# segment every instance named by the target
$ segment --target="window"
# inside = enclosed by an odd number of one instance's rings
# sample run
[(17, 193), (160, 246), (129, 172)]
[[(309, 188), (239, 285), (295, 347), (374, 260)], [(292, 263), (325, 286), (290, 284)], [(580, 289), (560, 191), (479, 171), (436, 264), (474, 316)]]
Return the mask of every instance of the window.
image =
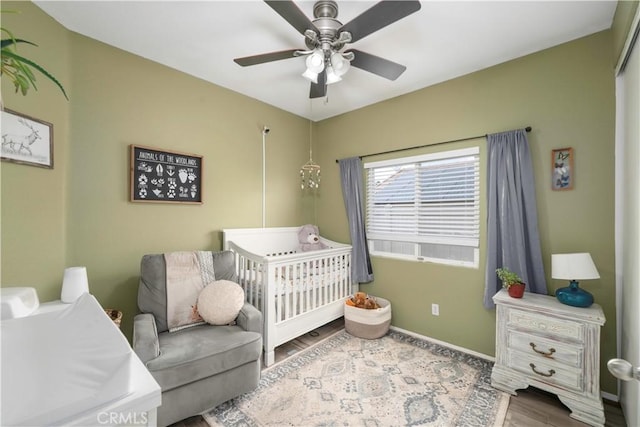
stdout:
[(366, 163), (364, 167), (367, 171), (367, 237), (371, 254), (381, 256), (477, 267), (479, 258), (479, 147), (377, 162)]

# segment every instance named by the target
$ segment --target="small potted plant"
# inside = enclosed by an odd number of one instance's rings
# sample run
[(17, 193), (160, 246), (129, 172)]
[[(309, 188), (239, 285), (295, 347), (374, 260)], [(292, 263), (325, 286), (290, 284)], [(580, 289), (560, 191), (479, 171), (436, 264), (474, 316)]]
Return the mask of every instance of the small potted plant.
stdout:
[(503, 283), (503, 287), (507, 289), (509, 295), (514, 298), (522, 298), (525, 288), (525, 284), (521, 278), (515, 273), (511, 271), (507, 268), (498, 268), (496, 271), (497, 275), (502, 282)]

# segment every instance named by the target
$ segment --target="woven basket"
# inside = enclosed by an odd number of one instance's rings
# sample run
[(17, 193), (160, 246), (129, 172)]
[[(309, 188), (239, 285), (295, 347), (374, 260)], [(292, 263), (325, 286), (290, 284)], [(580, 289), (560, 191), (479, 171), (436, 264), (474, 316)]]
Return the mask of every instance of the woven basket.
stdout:
[(344, 308), (345, 330), (352, 335), (360, 338), (371, 339), (380, 338), (388, 332), (391, 322), (391, 305), (389, 301), (383, 298), (375, 297), (376, 300), (381, 307), (377, 309), (366, 309), (352, 306), (345, 304)]
[(105, 309), (105, 312), (116, 325), (119, 329), (120, 327), (123, 314), (121, 311), (114, 309)]

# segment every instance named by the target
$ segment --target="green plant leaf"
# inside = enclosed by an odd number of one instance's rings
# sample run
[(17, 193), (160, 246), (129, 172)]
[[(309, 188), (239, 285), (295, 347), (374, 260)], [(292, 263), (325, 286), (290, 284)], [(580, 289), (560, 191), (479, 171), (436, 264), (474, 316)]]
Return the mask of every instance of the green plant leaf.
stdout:
[[(46, 70), (36, 63), (13, 52), (7, 49), (2, 49), (2, 55), (12, 58), (16, 61), (26, 64), (34, 68), (40, 72), (48, 78), (58, 86), (67, 100), (69, 99), (64, 88), (58, 80)], [(31, 76), (34, 75), (30, 72)]]
[(24, 63), (17, 61), (15, 61), (15, 66), (18, 72), (18, 74), (21, 74), (25, 76), (33, 86), (36, 91), (37, 87), (35, 83), (36, 78), (31, 69)]
[[(11, 79), (16, 87), (16, 93), (18, 89), (18, 85), (21, 89), (21, 91), (24, 95), (28, 90), (31, 84), (37, 91), (37, 87), (35, 83), (35, 76), (29, 66), (12, 58), (8, 58), (5, 56), (2, 61), (2, 67), (0, 71), (0, 74), (7, 74)], [(18, 77), (22, 80), (17, 81)]]
[(0, 28), (0, 32), (2, 33), (6, 33), (11, 39), (15, 39), (15, 38), (12, 32), (5, 28), (1, 27)]
[(21, 93), (26, 96), (29, 86), (29, 81), (22, 75), (18, 74), (15, 78), (15, 86), (16, 92), (20, 89)]
[(4, 49), (5, 48), (18, 43), (25, 43), (37, 47), (38, 45), (32, 42), (22, 39), (17, 39), (12, 36), (11, 37), (11, 38), (6, 39), (2, 39), (1, 42), (0, 48)]

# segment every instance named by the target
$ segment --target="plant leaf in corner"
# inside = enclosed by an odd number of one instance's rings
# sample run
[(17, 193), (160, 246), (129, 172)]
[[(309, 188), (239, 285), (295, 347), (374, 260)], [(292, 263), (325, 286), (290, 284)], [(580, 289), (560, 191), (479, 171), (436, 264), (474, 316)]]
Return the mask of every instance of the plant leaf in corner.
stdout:
[(61, 84), (56, 78), (43, 68), (34, 62), (17, 54), (6, 49), (2, 50), (2, 55), (15, 59), (15, 60), (23, 62), (39, 71), (56, 84), (62, 92), (66, 99), (69, 100), (68, 96), (67, 96), (66, 92)]
[(9, 38), (7, 39), (3, 39), (1, 42), (0, 48), (5, 49), (3, 48), (8, 47), (14, 44), (20, 43), (24, 43), (32, 45), (37, 47), (38, 45), (29, 41), (22, 39)]

